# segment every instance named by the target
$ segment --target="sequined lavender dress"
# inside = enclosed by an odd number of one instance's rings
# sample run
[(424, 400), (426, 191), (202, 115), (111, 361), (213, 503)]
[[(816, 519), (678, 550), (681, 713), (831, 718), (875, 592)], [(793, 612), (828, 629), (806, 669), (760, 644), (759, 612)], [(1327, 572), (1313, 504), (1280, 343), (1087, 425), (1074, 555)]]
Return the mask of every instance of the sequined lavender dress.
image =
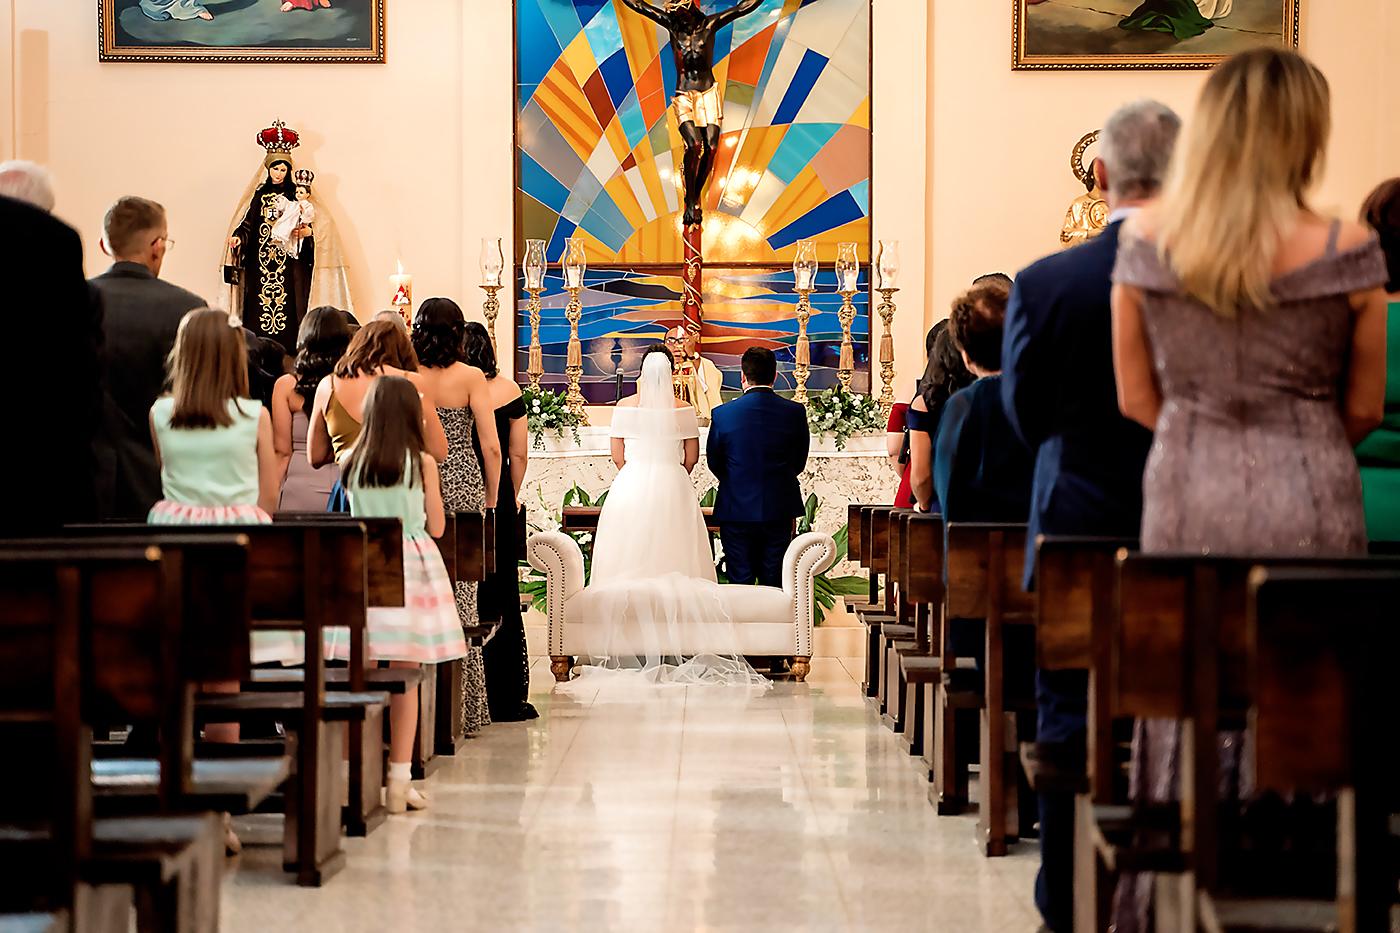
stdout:
[[(1341, 419), (1339, 395), (1352, 336), (1351, 294), (1384, 284), (1387, 269), (1376, 241), (1339, 253), (1335, 245), (1340, 225), (1334, 223), (1325, 255), (1273, 281), (1277, 305), (1263, 312), (1248, 307), (1227, 318), (1188, 297), (1152, 242), (1125, 238), (1118, 254), (1114, 282), (1142, 289), (1144, 326), (1163, 403), (1144, 479), (1143, 551), (1296, 556), (1365, 554), (1367, 541), (1358, 466)], [(1174, 720), (1140, 722), (1135, 736), (1131, 785), (1134, 799), (1177, 799), (1179, 730)], [(1121, 885), (1114, 918), (1119, 933), (1150, 930), (1150, 876), (1140, 876)], [(1222, 735), (1222, 796), (1248, 796), (1252, 781), (1242, 772), (1239, 735)]]

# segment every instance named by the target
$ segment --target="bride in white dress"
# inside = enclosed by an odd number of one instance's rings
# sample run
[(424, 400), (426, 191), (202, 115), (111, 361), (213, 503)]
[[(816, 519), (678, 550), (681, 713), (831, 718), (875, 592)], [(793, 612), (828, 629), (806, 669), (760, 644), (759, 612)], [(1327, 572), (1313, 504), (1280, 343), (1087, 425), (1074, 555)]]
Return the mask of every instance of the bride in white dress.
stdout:
[[(610, 621), (596, 629), (574, 682), (593, 686), (598, 679), (652, 684), (768, 686), (739, 653), (740, 638), (721, 596), (704, 518), (689, 473), (699, 459), (699, 431), (694, 409), (676, 400), (672, 387), (672, 363), (666, 350), (658, 347), (644, 355), (635, 405), (622, 404), (615, 410), (611, 432), (613, 456), (621, 469), (605, 499), (595, 539), (588, 590), (593, 617)], [(678, 658), (674, 653), (677, 644), (694, 653)]]

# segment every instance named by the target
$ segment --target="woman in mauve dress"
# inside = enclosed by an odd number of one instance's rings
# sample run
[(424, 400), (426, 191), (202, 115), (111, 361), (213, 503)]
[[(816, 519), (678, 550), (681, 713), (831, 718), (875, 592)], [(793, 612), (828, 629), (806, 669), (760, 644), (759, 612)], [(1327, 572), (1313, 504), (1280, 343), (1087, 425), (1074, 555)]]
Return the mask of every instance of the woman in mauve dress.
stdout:
[[(1363, 556), (1368, 548), (1360, 478), (1352, 447), (1382, 421), (1386, 372), (1386, 265), (1373, 230), (1319, 215), (1306, 206), (1330, 134), (1330, 95), (1325, 77), (1293, 51), (1264, 48), (1233, 57), (1213, 71), (1177, 152), (1177, 160), (1160, 202), (1127, 222), (1114, 273), (1113, 338), (1120, 405), (1126, 416), (1156, 431), (1145, 474), (1141, 546), (1146, 552), (1265, 556)], [(1137, 722), (1130, 784), (1134, 800), (1178, 800), (1180, 724), (1172, 719)], [(1118, 933), (1152, 930), (1152, 875), (1129, 876), (1120, 881), (1113, 915)], [(1253, 790), (1240, 733), (1221, 733), (1221, 799), (1241, 799), (1248, 813)]]

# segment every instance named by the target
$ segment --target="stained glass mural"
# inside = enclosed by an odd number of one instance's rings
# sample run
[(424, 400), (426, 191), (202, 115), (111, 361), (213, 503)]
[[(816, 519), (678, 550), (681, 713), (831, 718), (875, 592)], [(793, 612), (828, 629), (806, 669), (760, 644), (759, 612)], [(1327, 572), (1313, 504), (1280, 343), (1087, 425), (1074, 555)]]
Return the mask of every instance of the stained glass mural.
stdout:
[[(616, 0), (516, 0), (516, 268), (527, 238), (545, 240), (547, 261), (558, 264), (569, 236), (583, 237), (590, 264), (581, 331), (585, 352), (584, 392), (594, 404), (613, 401), (612, 374), (619, 362), (632, 374), (631, 356), (680, 320), (680, 138), (670, 103), (677, 81), (667, 31)], [(767, 344), (780, 354), (780, 386), (790, 375), (796, 329), (790, 265), (799, 239), (814, 239), (827, 264), (841, 242), (856, 242), (862, 262), (870, 260), (870, 0), (764, 0), (755, 12), (722, 29), (716, 37), (714, 73), (724, 101), (719, 153), (704, 203), (705, 317), (703, 352), (721, 367), (728, 388), (738, 391), (738, 358), (748, 345)], [(833, 277), (828, 270), (812, 324), (813, 390), (834, 382), (839, 340)], [(567, 325), (562, 315), (566, 299), (556, 274), (549, 279), (543, 320), (547, 383), (561, 388)], [(856, 387), (869, 386), (868, 294), (858, 295)], [(516, 310), (520, 381), (525, 379), (528, 320), (521, 291)], [(737, 0), (700, 0), (708, 14), (732, 7)]]
[[(517, 255), (526, 237), (547, 240), (549, 261), (557, 261), (565, 238), (577, 232), (585, 238), (592, 262), (680, 263), (678, 176), (679, 136), (669, 104), (676, 82), (672, 53), (665, 30), (614, 0), (517, 0)], [(809, 237), (833, 248), (838, 241), (856, 241), (868, 257), (870, 156), (869, 0), (766, 0), (757, 11), (722, 30), (716, 38), (715, 76), (725, 96), (720, 152), (706, 199), (705, 258), (714, 263), (790, 262), (795, 241)], [(703, 0), (707, 13), (732, 6), (735, 0)]]
[[(643, 351), (680, 320), (681, 277), (678, 268), (666, 271), (589, 269), (585, 276), (580, 333), (584, 356), (582, 390), (590, 404), (609, 405), (618, 399), (617, 370), (622, 369), (622, 398), (633, 393)], [(749, 346), (768, 346), (778, 358), (777, 390), (792, 390), (793, 353), (797, 335), (792, 271), (710, 266), (706, 268), (702, 353), (721, 368), (726, 397), (740, 392), (739, 358)], [(834, 386), (842, 333), (837, 315), (841, 302), (832, 270), (820, 273), (808, 330), (811, 346), (810, 392)], [(564, 373), (569, 327), (563, 312), (568, 299), (560, 274), (552, 272), (546, 277), (540, 326), (545, 373), (541, 383), (557, 391), (567, 387)], [(854, 301), (857, 313), (853, 327), (856, 362), (853, 390), (869, 392), (870, 321), (867, 278), (863, 271)], [(519, 308), (516, 335), (516, 372), (523, 378), (528, 361), (530, 332), (522, 281), (517, 278)]]

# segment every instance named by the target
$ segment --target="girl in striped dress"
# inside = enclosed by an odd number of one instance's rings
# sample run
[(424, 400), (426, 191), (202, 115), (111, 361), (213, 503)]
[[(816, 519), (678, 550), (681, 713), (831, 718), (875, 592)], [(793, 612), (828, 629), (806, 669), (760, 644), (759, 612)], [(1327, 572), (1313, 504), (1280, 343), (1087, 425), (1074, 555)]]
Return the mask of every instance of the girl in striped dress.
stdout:
[[(424, 449), (424, 410), (417, 387), (404, 377), (384, 375), (375, 379), (364, 398), (362, 431), (355, 446), (343, 463), (342, 478), (354, 517), (397, 517), (403, 524), (405, 600), (402, 608), (371, 608), (368, 612), (368, 658), (398, 667), (414, 667), (423, 663), (438, 663), (465, 657), (467, 649), (457, 614), (452, 586), (433, 537), (443, 534), (445, 522), (437, 462)], [(386, 804), (391, 814), (426, 808), (427, 798), (411, 786), (411, 757), (419, 718), (417, 692), (391, 697), (390, 749)], [(330, 647), (332, 656), (348, 660), (349, 648), (345, 630), (334, 630)]]

